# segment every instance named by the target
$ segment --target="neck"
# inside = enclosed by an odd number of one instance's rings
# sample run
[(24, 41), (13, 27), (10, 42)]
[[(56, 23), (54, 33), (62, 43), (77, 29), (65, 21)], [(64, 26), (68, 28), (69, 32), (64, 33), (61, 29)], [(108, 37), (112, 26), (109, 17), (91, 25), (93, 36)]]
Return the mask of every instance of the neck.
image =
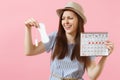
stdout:
[(75, 40), (76, 33), (66, 33), (66, 38), (67, 36), (68, 43), (73, 44), (75, 43), (74, 39)]

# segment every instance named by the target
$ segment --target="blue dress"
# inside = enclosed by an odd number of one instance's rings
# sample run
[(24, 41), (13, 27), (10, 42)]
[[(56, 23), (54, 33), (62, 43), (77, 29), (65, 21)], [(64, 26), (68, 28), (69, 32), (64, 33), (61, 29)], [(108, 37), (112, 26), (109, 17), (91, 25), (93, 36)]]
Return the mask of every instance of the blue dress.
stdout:
[[(55, 57), (54, 61), (51, 61), (50, 70), (51, 75), (50, 73), (50, 79), (48, 80), (61, 80), (61, 78), (73, 78), (81, 80), (83, 80), (83, 78), (82, 77), (85, 71), (84, 67), (85, 67), (84, 63), (80, 62), (76, 59), (72, 60), (70, 59), (71, 57), (72, 52), (74, 45), (75, 44), (68, 44), (68, 53), (70, 53), (66, 56), (65, 57), (64, 59), (60, 59), (60, 60), (56, 58)], [(54, 48), (55, 40), (57, 32), (53, 32), (53, 33), (49, 35), (49, 37), (50, 41), (48, 43), (44, 43), (45, 47), (47, 52), (51, 51), (51, 54), (54, 50)], [(92, 59), (91, 56), (90, 58)]]

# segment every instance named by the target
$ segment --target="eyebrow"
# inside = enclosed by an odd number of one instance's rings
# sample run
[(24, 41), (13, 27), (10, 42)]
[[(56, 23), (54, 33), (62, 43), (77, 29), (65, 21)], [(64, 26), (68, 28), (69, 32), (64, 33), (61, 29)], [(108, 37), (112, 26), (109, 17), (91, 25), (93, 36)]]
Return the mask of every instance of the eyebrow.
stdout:
[(68, 17), (69, 18), (73, 17), (72, 18), (74, 17), (72, 16), (62, 16), (62, 18)]

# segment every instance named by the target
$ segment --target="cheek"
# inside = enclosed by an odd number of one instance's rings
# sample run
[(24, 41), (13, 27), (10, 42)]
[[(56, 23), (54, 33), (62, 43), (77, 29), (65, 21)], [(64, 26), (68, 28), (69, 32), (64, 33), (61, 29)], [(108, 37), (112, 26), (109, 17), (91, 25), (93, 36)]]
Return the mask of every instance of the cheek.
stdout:
[(78, 25), (78, 19), (76, 18), (71, 22), (76, 26)]
[(61, 21), (62, 27), (64, 25), (64, 21)]
[(76, 20), (74, 23), (74, 27), (76, 30), (78, 26), (78, 22)]

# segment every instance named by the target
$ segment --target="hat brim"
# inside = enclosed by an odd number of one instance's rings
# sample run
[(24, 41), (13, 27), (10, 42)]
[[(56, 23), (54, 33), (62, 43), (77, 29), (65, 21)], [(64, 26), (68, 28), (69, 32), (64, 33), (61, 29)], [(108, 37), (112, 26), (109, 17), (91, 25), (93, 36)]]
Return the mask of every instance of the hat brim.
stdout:
[(76, 13), (83, 19), (84, 23), (84, 25), (87, 21), (87, 20), (84, 14), (72, 8), (66, 8), (68, 7), (61, 9), (57, 9), (56, 11), (58, 16), (60, 17), (65, 10), (70, 10)]

